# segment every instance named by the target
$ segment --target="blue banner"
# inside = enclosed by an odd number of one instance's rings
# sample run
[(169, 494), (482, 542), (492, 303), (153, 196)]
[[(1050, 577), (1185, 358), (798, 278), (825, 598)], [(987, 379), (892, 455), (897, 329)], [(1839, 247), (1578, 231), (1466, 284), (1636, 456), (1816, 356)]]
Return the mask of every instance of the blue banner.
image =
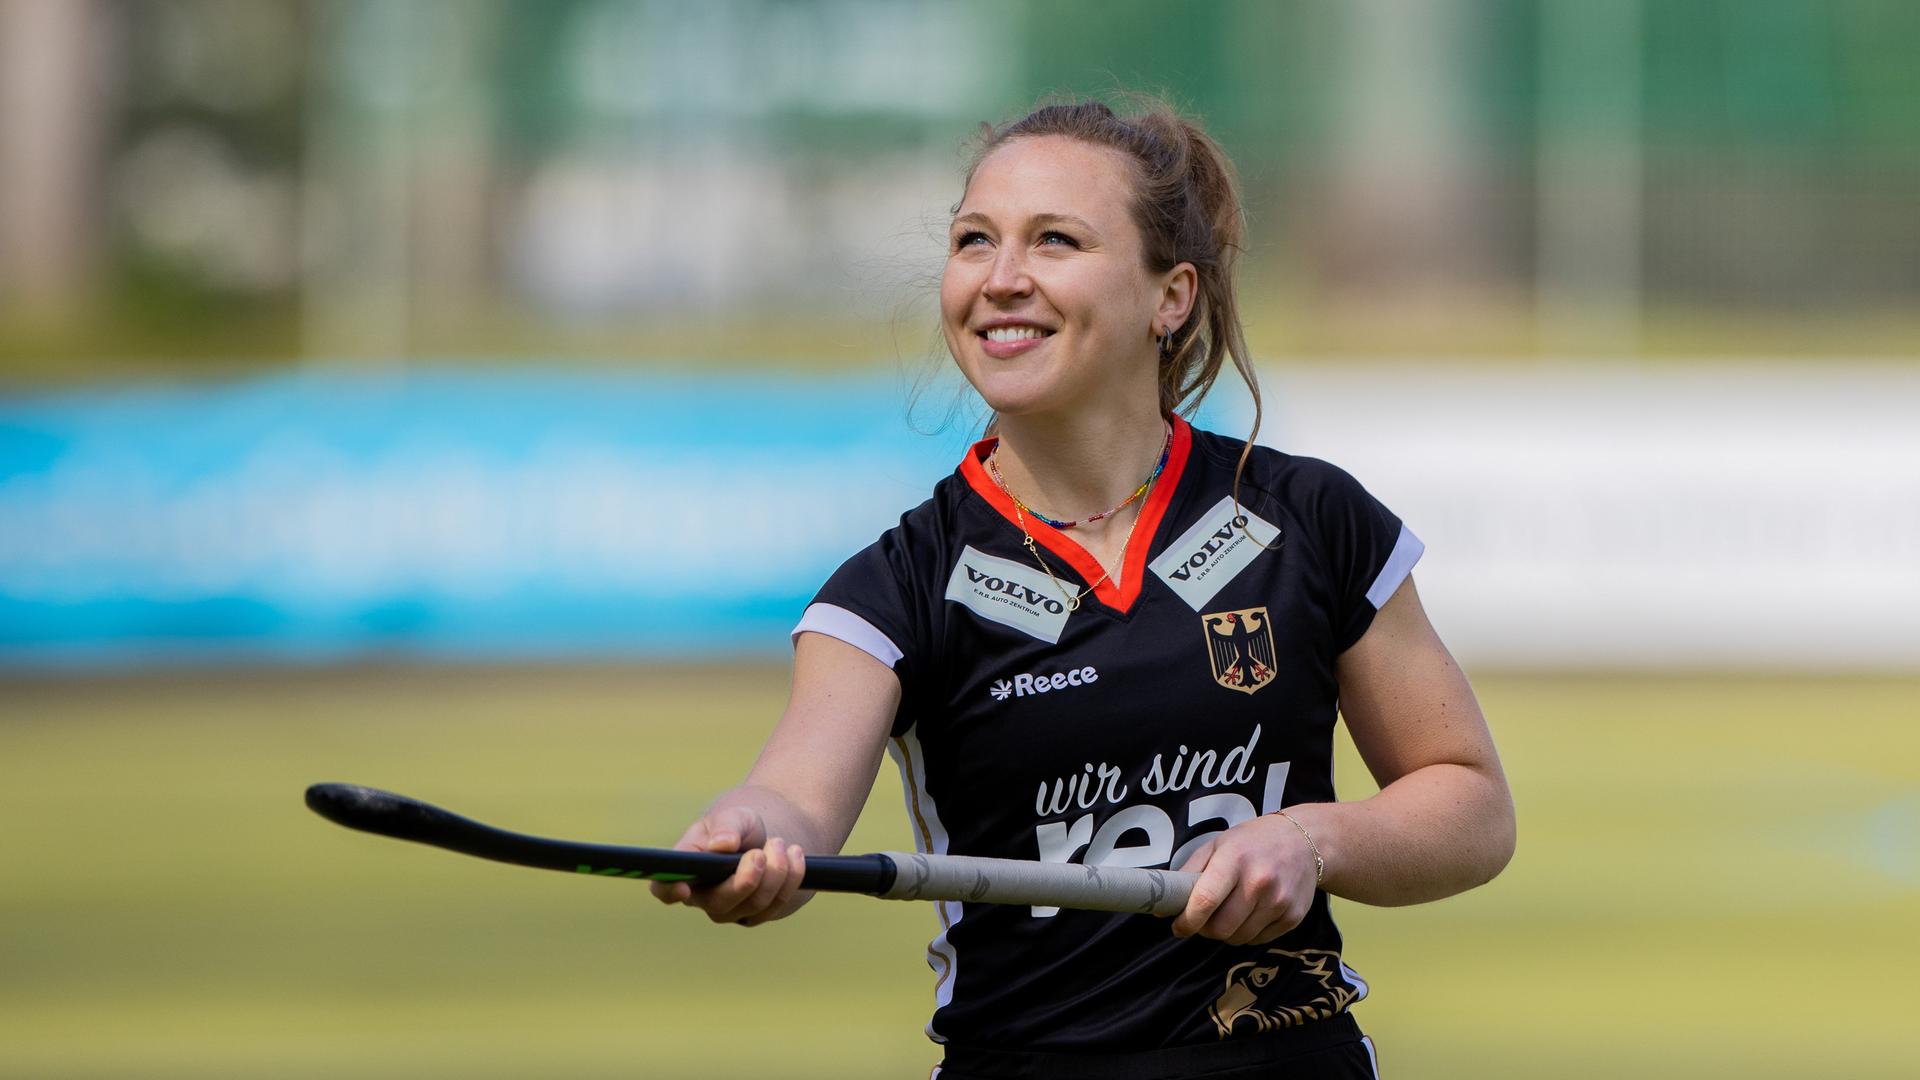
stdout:
[(374, 655), (456, 660), (778, 655), (807, 599), (834, 568), (920, 502), (957, 462), (978, 420), (966, 409), (937, 436), (911, 430), (905, 381), (888, 373), (834, 377), (736, 373), (709, 376), (402, 369), (389, 374), (327, 369), (224, 385), (151, 387), (23, 398), (0, 402), (0, 668), (106, 668), (161, 663), (326, 662)]

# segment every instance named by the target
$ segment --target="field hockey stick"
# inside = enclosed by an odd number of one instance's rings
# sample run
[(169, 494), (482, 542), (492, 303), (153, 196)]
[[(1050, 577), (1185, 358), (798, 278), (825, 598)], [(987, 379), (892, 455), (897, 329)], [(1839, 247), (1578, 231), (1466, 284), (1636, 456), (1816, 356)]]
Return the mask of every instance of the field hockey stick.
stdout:
[[(850, 856), (806, 856), (802, 888), (818, 891), (860, 893), (888, 899), (950, 901), (1026, 905), (1173, 916), (1182, 911), (1198, 874), (1169, 871), (914, 853), (885, 852)], [(324, 818), (348, 828), (429, 845), (480, 858), (529, 867), (587, 875), (712, 885), (732, 877), (744, 853), (691, 852), (555, 840), (497, 829), (402, 795), (350, 784), (322, 783), (307, 788), (306, 805)]]

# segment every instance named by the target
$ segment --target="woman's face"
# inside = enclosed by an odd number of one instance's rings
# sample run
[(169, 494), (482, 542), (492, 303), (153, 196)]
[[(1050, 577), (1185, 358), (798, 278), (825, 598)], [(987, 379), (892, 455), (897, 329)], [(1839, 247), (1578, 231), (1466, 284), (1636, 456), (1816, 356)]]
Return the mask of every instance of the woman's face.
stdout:
[(941, 285), (942, 328), (951, 353), (967, 378), (995, 411), (1007, 417), (1066, 411), (1143, 394), (1158, 407), (1155, 332), (1167, 285), (1144, 267), (1141, 237), (1129, 211), (1134, 201), (1129, 164), (1121, 153), (1059, 135), (1017, 138), (995, 150), (978, 166), (949, 230), (949, 250)]

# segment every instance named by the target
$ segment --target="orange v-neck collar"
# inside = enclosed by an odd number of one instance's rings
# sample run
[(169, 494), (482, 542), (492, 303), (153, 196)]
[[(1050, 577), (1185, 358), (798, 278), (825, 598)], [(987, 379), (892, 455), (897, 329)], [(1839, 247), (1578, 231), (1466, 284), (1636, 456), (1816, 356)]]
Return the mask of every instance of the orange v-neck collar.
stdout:
[[(1173, 434), (1166, 465), (1148, 495), (1125, 552), (1118, 581), (1105, 577), (1106, 571), (1094, 557), (1070, 537), (1030, 514), (1024, 515), (1026, 532), (1065, 563), (1086, 582), (1099, 581), (1091, 596), (1121, 615), (1129, 612), (1142, 590), (1148, 553), (1180, 480), (1191, 449), (1191, 427), (1177, 414), (1171, 418)], [(997, 436), (975, 442), (964, 457), (960, 471), (973, 490), (1017, 529), (1021, 519), (1011, 498), (992, 480), (983, 461), (997, 443)]]

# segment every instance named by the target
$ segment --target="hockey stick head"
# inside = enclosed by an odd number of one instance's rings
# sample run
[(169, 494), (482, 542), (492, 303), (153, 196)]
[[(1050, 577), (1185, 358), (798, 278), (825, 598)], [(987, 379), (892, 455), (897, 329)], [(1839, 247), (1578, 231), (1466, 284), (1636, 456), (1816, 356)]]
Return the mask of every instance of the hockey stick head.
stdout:
[(323, 783), (310, 786), (305, 793), (307, 806), (330, 821), (358, 831), (430, 845), (471, 856), (524, 866), (583, 874), (668, 881), (690, 881), (701, 886), (724, 881), (734, 873), (742, 856), (738, 853), (691, 852), (564, 841), (504, 831), (400, 794), (352, 784)]
[[(564, 841), (504, 831), (400, 794), (353, 784), (321, 783), (308, 786), (304, 797), (309, 808), (330, 821), (353, 830), (426, 844), (476, 857), (530, 867), (596, 876), (687, 882), (700, 886), (722, 883), (736, 872), (742, 853), (683, 851)], [(895, 864), (888, 856), (875, 855), (809, 857), (803, 887), (816, 890), (883, 894), (894, 884)]]
[(449, 826), (473, 825), (465, 819), (434, 806), (402, 795), (364, 786), (341, 783), (317, 783), (306, 788), (305, 801), (310, 809), (332, 822), (352, 829), (402, 839), (428, 841)]

